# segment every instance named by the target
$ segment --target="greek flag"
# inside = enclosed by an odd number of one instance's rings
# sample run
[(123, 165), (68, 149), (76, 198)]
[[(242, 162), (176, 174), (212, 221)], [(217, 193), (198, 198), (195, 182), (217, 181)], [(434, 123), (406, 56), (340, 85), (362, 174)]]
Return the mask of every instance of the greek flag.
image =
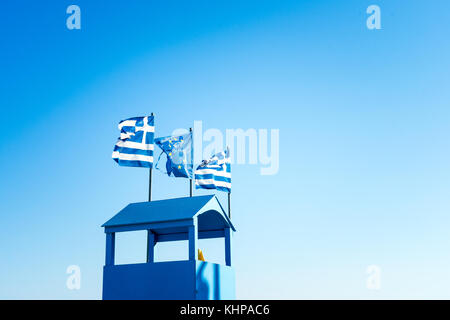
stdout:
[(229, 149), (214, 155), (211, 159), (203, 161), (197, 168), (195, 172), (195, 179), (196, 189), (204, 188), (205, 189), (215, 189), (231, 193), (231, 167), (229, 153)]
[(145, 117), (135, 117), (120, 121), (118, 127), (120, 131), (120, 137), (115, 145), (112, 157), (120, 166), (141, 167), (152, 168), (153, 164), (154, 136), (154, 116), (147, 116)]

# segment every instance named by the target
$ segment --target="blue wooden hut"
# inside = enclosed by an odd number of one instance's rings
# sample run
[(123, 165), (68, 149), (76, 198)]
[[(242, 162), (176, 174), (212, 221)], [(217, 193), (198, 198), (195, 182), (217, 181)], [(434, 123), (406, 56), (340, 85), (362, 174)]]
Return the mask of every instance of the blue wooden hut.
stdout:
[[(103, 225), (106, 236), (106, 259), (103, 271), (103, 299), (187, 299), (191, 300), (200, 299), (235, 299), (235, 277), (234, 270), (231, 265), (232, 233), (235, 229), (215, 195), (204, 196), (188, 197), (147, 202), (131, 203), (113, 217)], [(137, 231), (147, 229), (147, 259), (146, 263), (115, 265), (115, 235), (118, 232)], [(154, 262), (154, 247), (158, 242), (188, 240), (189, 260), (180, 261)], [(198, 239), (216, 238), (225, 237), (225, 265), (197, 260), (197, 247)]]

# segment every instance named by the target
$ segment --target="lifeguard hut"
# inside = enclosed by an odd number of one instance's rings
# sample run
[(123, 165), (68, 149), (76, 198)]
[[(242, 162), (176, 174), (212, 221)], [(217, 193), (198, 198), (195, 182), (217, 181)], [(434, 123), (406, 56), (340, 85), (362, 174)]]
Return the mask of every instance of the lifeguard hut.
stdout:
[[(232, 233), (235, 229), (229, 218), (226, 214), (215, 195), (204, 196), (188, 197), (147, 202), (132, 203), (127, 206), (103, 225), (106, 235), (106, 259), (103, 271), (103, 299), (107, 300), (126, 299), (163, 299), (184, 300), (235, 299), (235, 273), (231, 265)], [(115, 265), (115, 235), (118, 232), (137, 231), (147, 229), (147, 263)], [(188, 240), (189, 260), (180, 261), (154, 262), (154, 247), (158, 242)], [(221, 238), (225, 238), (225, 265), (197, 260), (198, 239)]]

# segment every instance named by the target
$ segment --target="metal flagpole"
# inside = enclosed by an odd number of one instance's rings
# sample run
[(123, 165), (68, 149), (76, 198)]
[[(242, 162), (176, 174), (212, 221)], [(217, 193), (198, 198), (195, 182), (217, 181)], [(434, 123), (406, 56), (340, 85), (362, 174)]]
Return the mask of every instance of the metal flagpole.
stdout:
[(152, 168), (150, 168), (149, 175), (149, 192), (148, 199), (149, 203), (151, 201), (152, 189)]
[(230, 220), (231, 218), (231, 190), (228, 194), (228, 213)]
[[(193, 195), (193, 180), (192, 178), (188, 179), (190, 180), (190, 197), (194, 196)], [(191, 136), (191, 147), (193, 143), (192, 138)], [(192, 128), (191, 129), (190, 127), (189, 132), (192, 133)], [(191, 149), (191, 159), (192, 157), (193, 149), (192, 151)], [(192, 164), (193, 166), (193, 163)], [(192, 173), (193, 175), (193, 172)]]
[[(152, 167), (150, 167), (149, 174), (149, 190), (148, 201), (151, 202), (152, 190), (152, 170), (153, 164), (152, 162)], [(151, 114), (152, 118), (154, 115), (153, 111)], [(154, 154), (154, 149), (153, 152)]]
[[(147, 230), (147, 256), (146, 261), (147, 263), (155, 261), (154, 260), (153, 252), (153, 247), (155, 243), (154, 241), (155, 241), (154, 235), (151, 230)], [(152, 190), (152, 181), (153, 161), (151, 166), (149, 170), (149, 188), (148, 201), (151, 202)], [(152, 111), (151, 115), (153, 118), (154, 114)], [(155, 152), (155, 150), (154, 149), (153, 152), (153, 156)]]

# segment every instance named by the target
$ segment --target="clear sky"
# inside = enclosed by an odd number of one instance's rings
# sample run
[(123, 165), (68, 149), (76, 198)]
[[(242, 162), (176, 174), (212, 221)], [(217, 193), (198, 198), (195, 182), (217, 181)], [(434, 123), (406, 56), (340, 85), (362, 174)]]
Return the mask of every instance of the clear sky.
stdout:
[[(121, 119), (155, 112), (156, 136), (169, 135), (175, 128), (187, 128), (200, 119), (205, 129), (280, 129), (280, 169), (277, 175), (262, 176), (259, 165), (233, 165), (233, 221), (238, 231), (234, 236), (233, 261), (237, 273), (237, 298), (343, 298), (450, 298), (450, 9), (449, 1), (353, 1), (234, 1), (97, 1), (9, 1), (0, 5), (0, 95), (2, 139), (0, 146), (1, 181), (0, 186), (0, 298), (100, 299), (106, 239), (100, 225), (129, 203), (147, 200), (148, 173), (145, 169), (120, 167), (110, 158), (118, 133), (117, 124)], [(189, 187), (185, 179), (171, 179), (156, 171), (154, 178), (154, 199), (187, 196)], [(118, 260), (143, 259), (145, 247), (143, 234), (118, 236)], [(81, 30), (66, 29), (66, 9), (71, 3), (81, 7)], [(381, 9), (381, 30), (368, 30), (366, 7), (376, 3)], [(81, 270), (81, 290), (68, 290), (66, 267), (77, 264)], [(381, 267), (381, 286), (378, 291), (366, 288), (368, 265)], [(204, 244), (206, 258), (217, 256), (217, 245)], [(160, 248), (159, 257), (170, 257), (172, 248)]]

